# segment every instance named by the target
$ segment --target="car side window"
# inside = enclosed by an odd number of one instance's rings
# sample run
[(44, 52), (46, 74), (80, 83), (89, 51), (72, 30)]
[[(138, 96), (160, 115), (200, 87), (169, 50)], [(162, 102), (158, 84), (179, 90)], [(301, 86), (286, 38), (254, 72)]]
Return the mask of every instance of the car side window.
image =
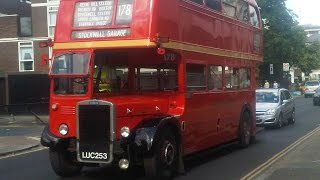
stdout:
[(282, 90), (280, 100), (282, 101), (286, 99), (284, 92)]
[(285, 91), (286, 99), (289, 100), (292, 98), (292, 97), (289, 91)]

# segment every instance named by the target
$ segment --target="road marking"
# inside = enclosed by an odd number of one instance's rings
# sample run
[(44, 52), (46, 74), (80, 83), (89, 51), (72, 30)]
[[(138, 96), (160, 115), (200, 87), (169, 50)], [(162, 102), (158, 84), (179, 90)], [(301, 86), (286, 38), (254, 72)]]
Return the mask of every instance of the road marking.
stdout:
[(251, 180), (255, 178), (258, 175), (269, 167), (274, 163), (299, 145), (307, 139), (319, 131), (320, 131), (320, 127), (318, 127), (316, 128), (310, 132), (293, 143), (283, 150), (277, 154), (275, 155), (267, 161), (259, 166), (255, 169), (249, 173), (245, 176), (240, 179), (241, 180)]
[(4, 157), (0, 157), (0, 160), (9, 158), (22, 155), (29, 154), (35, 152), (41, 151), (49, 148), (45, 147), (41, 147), (33, 150), (32, 150), (19, 153), (17, 153), (5, 156)]
[(42, 139), (39, 137), (32, 136), (28, 136), (25, 138), (33, 140), (40, 141)]

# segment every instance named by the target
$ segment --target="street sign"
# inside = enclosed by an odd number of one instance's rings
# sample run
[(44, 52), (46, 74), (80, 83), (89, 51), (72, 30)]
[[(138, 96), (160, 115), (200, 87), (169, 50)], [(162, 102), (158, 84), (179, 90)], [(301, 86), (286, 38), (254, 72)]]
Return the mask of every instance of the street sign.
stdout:
[(289, 71), (290, 69), (289, 63), (283, 63), (283, 71)]
[(270, 64), (270, 75), (273, 75), (274, 74), (273, 69), (273, 64)]

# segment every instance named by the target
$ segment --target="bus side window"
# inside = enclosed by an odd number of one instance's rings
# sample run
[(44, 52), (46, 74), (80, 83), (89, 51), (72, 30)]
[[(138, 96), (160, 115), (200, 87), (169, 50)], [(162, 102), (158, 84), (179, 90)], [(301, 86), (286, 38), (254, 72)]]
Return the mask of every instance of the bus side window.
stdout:
[(236, 17), (236, 0), (223, 0), (223, 10), (225, 15), (231, 17)]
[(249, 14), (248, 3), (242, 0), (239, 0), (237, 3), (237, 18), (241, 21), (245, 22), (249, 22)]
[(221, 0), (207, 0), (206, 3), (207, 7), (209, 7), (209, 8), (220, 12), (222, 8), (221, 5)]
[(258, 14), (256, 8), (250, 5), (249, 4), (249, 9), (250, 21), (251, 25), (256, 26), (254, 27), (258, 27), (260, 26), (259, 23)]
[(222, 90), (222, 66), (213, 65), (209, 65), (208, 68), (208, 90)]
[(247, 89), (251, 87), (250, 74), (250, 69), (248, 68), (241, 68), (239, 69), (240, 79), (240, 88), (245, 89)]
[(226, 84), (225, 85), (226, 89), (238, 89), (239, 87), (239, 68), (227, 67), (225, 67), (225, 80)]
[(191, 0), (191, 1), (201, 5), (203, 4), (203, 1), (201, 0)]
[(197, 64), (187, 64), (186, 67), (187, 91), (201, 91), (206, 90), (206, 84), (205, 75), (206, 69), (205, 71), (206, 66), (205, 65)]

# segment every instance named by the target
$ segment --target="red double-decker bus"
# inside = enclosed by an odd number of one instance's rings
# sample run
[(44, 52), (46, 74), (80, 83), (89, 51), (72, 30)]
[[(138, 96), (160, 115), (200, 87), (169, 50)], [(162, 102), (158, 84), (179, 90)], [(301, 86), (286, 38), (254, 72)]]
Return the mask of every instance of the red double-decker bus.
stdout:
[(246, 147), (255, 136), (255, 65), (262, 61), (262, 27), (258, 7), (255, 0), (75, 0), (61, 0), (57, 18), (56, 29), (53, 44), (53, 60), (49, 75), (51, 80), (50, 97), (50, 124), (43, 132), (41, 142), (50, 149), (49, 155), (52, 167), (59, 176), (71, 176), (80, 172), (82, 167), (87, 165), (110, 164), (118, 165), (122, 169), (135, 166), (143, 166), (147, 175), (151, 177), (171, 176), (174, 172), (183, 170), (183, 157), (190, 154), (221, 144), (238, 140), (241, 146)]

